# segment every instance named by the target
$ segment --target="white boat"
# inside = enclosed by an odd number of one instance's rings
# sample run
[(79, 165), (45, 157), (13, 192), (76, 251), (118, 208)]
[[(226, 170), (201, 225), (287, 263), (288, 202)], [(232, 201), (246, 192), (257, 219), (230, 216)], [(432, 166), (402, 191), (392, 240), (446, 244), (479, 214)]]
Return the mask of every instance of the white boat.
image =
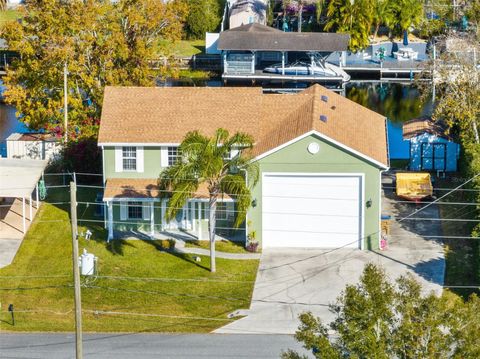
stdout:
[(284, 69), (282, 71), (282, 64), (275, 64), (265, 68), (263, 71), (269, 73), (281, 74), (290, 75), (307, 76), (308, 75), (328, 78), (329, 77), (341, 77), (343, 82), (347, 82), (350, 81), (350, 75), (343, 70), (339, 67), (330, 63), (326, 62), (318, 61), (314, 61), (310, 63), (299, 61), (290, 64), (286, 64)]

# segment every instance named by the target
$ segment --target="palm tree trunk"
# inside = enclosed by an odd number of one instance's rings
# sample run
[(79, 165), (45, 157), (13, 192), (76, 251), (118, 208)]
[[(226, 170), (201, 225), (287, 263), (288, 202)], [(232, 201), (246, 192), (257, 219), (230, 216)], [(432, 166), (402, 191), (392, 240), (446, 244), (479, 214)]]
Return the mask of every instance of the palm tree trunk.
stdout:
[(303, 3), (301, 3), (299, 4), (298, 17), (298, 32), (302, 32), (302, 27), (303, 17), (302, 19), (303, 13)]
[(210, 272), (216, 272), (215, 249), (215, 234), (216, 218), (216, 214), (217, 202), (218, 192), (210, 193), (209, 204), (209, 227), (210, 249)]

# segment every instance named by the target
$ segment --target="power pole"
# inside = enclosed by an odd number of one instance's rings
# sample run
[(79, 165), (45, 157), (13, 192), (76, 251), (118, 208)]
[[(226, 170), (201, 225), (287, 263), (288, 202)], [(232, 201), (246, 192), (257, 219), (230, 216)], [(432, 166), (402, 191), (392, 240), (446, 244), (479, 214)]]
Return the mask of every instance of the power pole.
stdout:
[(67, 62), (65, 62), (64, 67), (64, 121), (65, 139), (65, 143), (67, 143), (68, 139), (68, 81), (67, 83), (68, 75)]
[(81, 305), (80, 277), (78, 260), (79, 256), (78, 243), (77, 214), (76, 185), (74, 182), (70, 182), (71, 215), (72, 244), (73, 267), (74, 281), (75, 310), (76, 341), (76, 359), (82, 359), (82, 328)]

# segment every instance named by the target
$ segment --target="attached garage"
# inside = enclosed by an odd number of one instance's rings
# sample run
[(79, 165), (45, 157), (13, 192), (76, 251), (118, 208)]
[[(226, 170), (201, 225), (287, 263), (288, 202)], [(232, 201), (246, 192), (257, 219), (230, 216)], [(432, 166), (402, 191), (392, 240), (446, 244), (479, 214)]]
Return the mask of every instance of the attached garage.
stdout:
[(342, 247), (361, 248), (361, 241), (363, 230), (362, 211), (364, 178), (362, 174), (294, 173), (263, 173), (262, 184), (262, 234), (263, 248), (293, 247), (312, 248), (338, 248)]

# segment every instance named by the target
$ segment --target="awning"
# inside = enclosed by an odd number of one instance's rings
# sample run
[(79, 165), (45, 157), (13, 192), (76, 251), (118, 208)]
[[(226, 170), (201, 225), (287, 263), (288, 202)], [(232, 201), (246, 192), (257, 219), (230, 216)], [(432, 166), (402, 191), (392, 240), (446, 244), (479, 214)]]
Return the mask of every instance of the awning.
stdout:
[(16, 159), (0, 158), (0, 197), (27, 198), (32, 194), (46, 167), (49, 162), (42, 160)]
[[(107, 180), (104, 193), (103, 201), (120, 200), (148, 200), (150, 201), (159, 200), (159, 188), (157, 184), (158, 179), (143, 179), (121, 178), (112, 178)], [(192, 197), (192, 199), (209, 199), (209, 194), (207, 186), (204, 182), (199, 187), (198, 191)], [(220, 195), (220, 199), (231, 200), (231, 198), (227, 195)]]
[(302, 52), (325, 52), (346, 51), (348, 48), (350, 36), (346, 34), (332, 33), (306, 32), (285, 32), (266, 26), (254, 23), (221, 32), (219, 38), (217, 46), (219, 50), (254, 51), (271, 51)]

